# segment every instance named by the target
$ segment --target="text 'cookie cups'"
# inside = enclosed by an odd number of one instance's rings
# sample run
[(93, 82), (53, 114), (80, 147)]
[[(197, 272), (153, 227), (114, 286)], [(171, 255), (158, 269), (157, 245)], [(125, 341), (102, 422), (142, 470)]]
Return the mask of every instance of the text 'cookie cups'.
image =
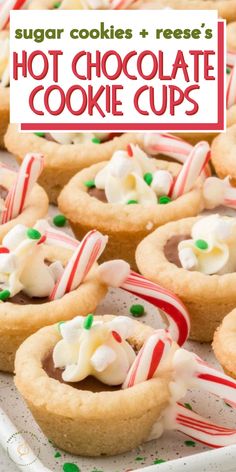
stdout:
[(236, 378), (236, 308), (223, 319), (222, 323), (219, 328), (215, 332), (212, 346), (216, 357), (218, 361), (224, 369), (225, 373), (229, 375), (234, 378)]
[[(48, 209), (48, 199), (46, 194), (44, 190), (36, 183), (27, 197), (24, 208), (22, 209), (21, 213), (9, 220), (0, 224), (0, 243), (5, 236), (15, 225), (22, 224), (28, 226), (34, 226), (37, 220), (44, 217), (47, 213)], [(6, 199), (9, 192), (13, 187), (15, 183), (17, 178), (17, 174), (9, 169), (4, 167), (0, 167), (0, 198), (3, 202), (3, 210)], [(1, 216), (1, 209), (0, 214)]]
[(216, 171), (217, 175), (221, 178), (225, 177), (230, 176), (230, 181), (234, 187), (236, 184), (236, 164), (235, 160), (236, 144), (236, 124), (227, 129), (225, 133), (220, 134), (212, 143), (212, 162)]
[[(95, 227), (109, 236), (108, 246), (102, 260), (114, 259), (118, 257), (127, 260), (132, 268), (136, 268), (135, 257), (135, 249), (139, 242), (151, 231), (169, 221), (198, 214), (203, 209), (203, 202), (201, 186), (201, 179), (195, 179), (191, 190), (179, 196), (174, 195), (174, 189), (182, 175), (182, 167), (178, 164), (149, 158), (139, 147), (132, 144), (127, 147), (127, 151), (119, 151), (113, 155), (108, 164), (103, 162), (85, 169), (72, 178), (68, 185), (64, 188), (58, 199), (59, 208), (68, 219), (77, 238), (81, 238), (90, 228)], [(173, 194), (173, 199), (169, 196)]]
[(85, 264), (85, 271), (79, 261), (85, 263), (82, 249), (86, 248), (86, 243), (92, 239), (91, 244), (97, 244), (106, 240), (103, 236), (95, 232), (87, 236), (85, 240), (79, 243), (72, 238), (50, 227), (45, 220), (39, 220), (33, 229), (22, 225), (16, 226), (6, 235), (0, 248), (0, 333), (1, 340), (0, 351), (0, 370), (12, 372), (13, 370), (15, 353), (21, 343), (30, 335), (42, 327), (64, 320), (68, 320), (79, 314), (85, 314), (95, 309), (98, 303), (106, 293), (106, 287), (100, 280), (97, 273), (97, 269), (94, 265), (96, 257), (90, 259), (89, 265)]
[[(61, 448), (69, 452), (86, 456), (113, 455), (125, 452), (134, 448), (147, 440), (155, 423), (168, 403), (170, 396), (168, 385), (168, 378), (155, 378), (126, 389), (116, 388), (103, 385), (103, 391), (96, 390), (96, 385), (92, 392), (88, 384), (83, 387), (81, 382), (76, 389), (72, 384), (64, 384), (49, 376), (43, 367), (45, 360), (61, 338), (60, 334), (56, 326), (41, 329), (41, 330), (26, 340), (17, 352), (15, 367), (16, 374), (15, 381), (16, 385), (29, 407), (35, 419), (45, 434)], [(131, 346), (139, 351), (152, 329), (144, 326), (140, 323), (134, 322), (137, 326), (135, 335), (129, 340)], [(114, 317), (104, 315), (104, 319), (109, 320)], [(102, 317), (95, 317), (96, 322)]]
[(130, 141), (139, 142), (141, 138), (137, 135), (127, 133), (117, 137), (112, 137), (106, 136), (104, 141), (96, 137), (89, 137), (92, 135), (86, 133), (60, 134), (54, 133), (52, 138), (52, 134), (36, 133), (20, 133), (16, 125), (11, 124), (8, 128), (5, 138), (5, 143), (6, 147), (16, 158), (19, 163), (27, 152), (39, 152), (43, 154), (45, 163), (43, 171), (40, 177), (39, 182), (48, 194), (50, 202), (56, 204), (59, 193), (72, 177), (78, 172), (86, 167), (100, 162), (105, 160), (109, 160), (112, 153), (118, 149), (125, 149), (127, 145)]
[(4, 136), (6, 132), (9, 123), (10, 107), (10, 91), (9, 84), (10, 86), (9, 69), (9, 64), (8, 66), (10, 52), (9, 47), (9, 35), (7, 31), (0, 31), (0, 149), (4, 147)]
[[(156, 230), (142, 241), (136, 250), (136, 259), (139, 270), (147, 278), (171, 290), (182, 299), (189, 311), (191, 323), (190, 339), (207, 342), (212, 340), (214, 332), (228, 312), (236, 306), (236, 294), (235, 290), (236, 276), (236, 271), (228, 249), (224, 242), (224, 236), (218, 245), (217, 239), (205, 222), (206, 218), (217, 217), (213, 224), (218, 226), (218, 215), (211, 215), (211, 217), (201, 218), (189, 218), (170, 223)], [(201, 232), (208, 235), (209, 239), (201, 237), (191, 238), (191, 233), (196, 226), (201, 225)], [(227, 269), (227, 273), (215, 274), (225, 263), (233, 266)], [(236, 238), (234, 233), (231, 241), (232, 251), (234, 250)], [(182, 259), (188, 269), (182, 267), (180, 260), (180, 248), (182, 251)], [(199, 259), (194, 255), (195, 248), (199, 253)], [(203, 272), (212, 268), (212, 275)], [(229, 218), (229, 224), (235, 221)], [(199, 260), (200, 268), (196, 268)], [(207, 257), (204, 260), (204, 250)]]

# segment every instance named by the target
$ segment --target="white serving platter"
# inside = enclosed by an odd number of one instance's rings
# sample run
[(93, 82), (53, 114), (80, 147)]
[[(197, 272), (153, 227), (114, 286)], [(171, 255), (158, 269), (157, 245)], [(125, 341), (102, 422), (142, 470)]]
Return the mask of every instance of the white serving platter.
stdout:
[[(174, 432), (165, 433), (159, 440), (146, 443), (141, 447), (126, 454), (110, 458), (99, 458), (89, 459), (70, 455), (60, 450), (50, 442), (42, 433), (16, 389), (11, 375), (5, 374), (0, 374), (0, 406), (8, 415), (46, 467), (55, 472), (63, 472), (64, 463), (76, 464), (79, 472), (127, 472), (131, 471), (160, 472), (172, 471), (177, 472), (236, 472), (236, 446), (213, 450), (201, 444), (194, 442), (186, 443), (189, 438), (180, 433)], [(228, 427), (235, 427), (236, 421), (236, 411), (217, 398), (200, 391), (193, 391), (188, 393), (184, 401), (190, 404), (196, 411), (212, 421)], [(119, 315), (128, 315), (130, 306), (138, 299), (119, 289), (111, 289), (106, 297), (97, 309), (96, 314), (112, 313)], [(195, 352), (212, 365), (218, 366), (209, 344), (204, 344), (193, 342), (187, 342), (185, 347)], [(143, 322), (155, 327), (162, 326), (157, 310), (150, 305), (142, 302), (145, 307), (146, 315), (139, 320)], [(12, 459), (10, 454), (0, 448), (0, 472), (14, 472), (19, 469)], [(0, 160), (15, 168), (15, 160), (6, 153), (0, 152)], [(57, 208), (50, 207), (50, 216), (58, 212)], [(23, 469), (27, 472), (27, 466)], [(38, 468), (36, 472), (42, 472)]]

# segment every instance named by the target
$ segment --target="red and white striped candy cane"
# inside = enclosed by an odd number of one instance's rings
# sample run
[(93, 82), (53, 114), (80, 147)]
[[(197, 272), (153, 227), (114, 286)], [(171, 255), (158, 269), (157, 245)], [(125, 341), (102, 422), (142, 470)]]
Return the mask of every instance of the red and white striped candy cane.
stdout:
[(189, 336), (190, 324), (188, 312), (184, 305), (178, 297), (170, 291), (146, 279), (141, 275), (131, 271), (130, 274), (120, 287), (121, 288), (130, 293), (139, 297), (155, 306), (157, 308), (164, 311), (167, 317), (169, 326), (168, 329), (172, 337), (181, 347)]
[(190, 154), (183, 165), (178, 175), (175, 180), (171, 193), (172, 198), (175, 199), (191, 190), (193, 187), (197, 179), (206, 167), (210, 158), (210, 148), (207, 142), (202, 141), (197, 144), (192, 150)]
[(232, 68), (236, 63), (236, 53), (231, 51), (227, 51), (227, 58), (226, 63), (227, 61), (227, 67)]
[(85, 236), (79, 245), (74, 252), (72, 256), (64, 270), (63, 274), (56, 284), (52, 293), (49, 298), (52, 300), (59, 299), (65, 294), (75, 289), (82, 283), (86, 276), (105, 248), (107, 241), (107, 237), (102, 235), (101, 233), (95, 230), (92, 230)]
[(5, 201), (5, 209), (2, 214), (2, 224), (6, 223), (21, 214), (26, 204), (33, 187), (35, 184), (43, 169), (44, 164), (44, 160), (42, 155), (38, 154), (27, 154), (25, 157), (17, 175), (16, 180), (12, 188), (11, 188)]
[(177, 404), (172, 407), (173, 423), (175, 423), (175, 427), (169, 429), (175, 429), (185, 434), (193, 439), (202, 443), (210, 447), (218, 448), (234, 444), (236, 443), (236, 429), (232, 429), (217, 425), (205, 419), (201, 416), (194, 412), (186, 408), (182, 404)]
[(226, 105), (227, 109), (236, 104), (236, 64), (235, 64), (231, 71), (228, 81), (226, 92)]
[(197, 362), (198, 366), (197, 371), (195, 375), (197, 380), (197, 385), (207, 391), (223, 399), (228, 403), (230, 403), (236, 409), (236, 381), (227, 375), (211, 366), (196, 355), (195, 358)]
[(125, 9), (129, 7), (130, 5), (136, 1), (137, 0), (110, 0), (111, 5), (111, 9), (117, 10), (121, 9)]
[(68, 235), (59, 231), (53, 230), (54, 229), (50, 230), (46, 230), (44, 234), (45, 238), (45, 243), (49, 245), (56, 246), (54, 245), (59, 246), (64, 248), (67, 249), (75, 250), (79, 245), (79, 241)]
[(149, 337), (139, 352), (128, 373), (125, 381), (122, 386), (123, 389), (131, 387), (137, 384), (153, 378), (162, 361), (167, 357), (169, 352), (172, 345), (172, 340), (168, 334), (165, 330), (159, 329), (154, 334)]
[(28, 1), (29, 0), (5, 0), (0, 7), (0, 30), (2, 29), (6, 29), (8, 26), (10, 19), (10, 11), (13, 10), (18, 10), (23, 8)]

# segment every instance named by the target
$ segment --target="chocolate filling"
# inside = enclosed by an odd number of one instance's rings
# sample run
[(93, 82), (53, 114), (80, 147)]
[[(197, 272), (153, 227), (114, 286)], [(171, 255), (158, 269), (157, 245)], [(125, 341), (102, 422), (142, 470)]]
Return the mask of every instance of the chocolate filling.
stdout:
[(42, 304), (46, 303), (50, 301), (48, 297), (38, 298), (40, 297), (30, 297), (25, 293), (22, 291), (13, 296), (5, 301), (8, 302), (19, 305), (27, 305), (31, 304), (33, 305)]
[(119, 390), (121, 386), (109, 386), (104, 384), (95, 378), (91, 376), (88, 377), (82, 381), (78, 382), (65, 382), (62, 378), (63, 369), (57, 368), (54, 367), (52, 352), (50, 352), (46, 357), (42, 363), (42, 367), (49, 377), (55, 379), (60, 382), (71, 386), (77, 389), (81, 390), (85, 390), (94, 392), (111, 391)]
[(184, 235), (180, 235), (172, 236), (167, 242), (164, 247), (164, 254), (166, 258), (169, 262), (174, 264), (178, 267), (180, 268), (182, 267), (179, 259), (178, 250), (178, 244), (182, 241), (186, 240), (191, 239), (191, 236), (187, 234)]
[(107, 203), (107, 199), (105, 193), (106, 192), (102, 189), (97, 189), (96, 187), (93, 187), (89, 188), (88, 192), (90, 196), (95, 198), (99, 200), (104, 203)]
[(5, 200), (8, 194), (8, 192), (9, 192), (7, 188), (2, 185), (0, 185), (0, 198), (4, 200)]

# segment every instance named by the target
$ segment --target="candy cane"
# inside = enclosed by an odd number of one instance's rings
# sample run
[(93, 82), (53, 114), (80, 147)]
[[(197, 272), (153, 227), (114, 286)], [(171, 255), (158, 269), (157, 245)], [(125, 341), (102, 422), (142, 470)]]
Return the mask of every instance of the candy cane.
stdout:
[(66, 234), (59, 231), (50, 230), (46, 230), (44, 234), (45, 238), (45, 242), (47, 245), (58, 246), (68, 249), (75, 250), (79, 245), (79, 241), (76, 240), (72, 237)]
[(191, 190), (193, 187), (197, 179), (205, 168), (210, 158), (210, 148), (208, 143), (203, 141), (197, 144), (192, 150), (190, 154), (183, 165), (174, 183), (171, 194), (172, 198), (175, 199)]
[(152, 304), (157, 308), (163, 310), (167, 317), (169, 325), (168, 329), (172, 337), (181, 347), (188, 337), (190, 328), (189, 316), (186, 308), (179, 298), (170, 291), (146, 279), (142, 276), (134, 272), (132, 272), (120, 286), (124, 290), (139, 297)]
[[(143, 135), (144, 148), (147, 153), (157, 156), (157, 155), (162, 154), (172, 158), (183, 164), (184, 164), (194, 148), (192, 145), (178, 137), (172, 135), (167, 133), (147, 133)], [(208, 177), (211, 173), (210, 167), (206, 166), (202, 171), (203, 177)]]
[(227, 67), (228, 67), (232, 68), (236, 63), (236, 53), (231, 51), (227, 51), (227, 58), (226, 63), (227, 61)]
[(130, 6), (130, 5), (136, 1), (137, 0), (110, 0), (111, 5), (111, 9), (117, 10), (120, 9), (125, 9)]
[(5, 0), (0, 8), (0, 29), (6, 29), (9, 23), (10, 19), (10, 11), (13, 10), (17, 10), (22, 9), (27, 2), (29, 0)]
[(149, 337), (139, 352), (128, 373), (124, 383), (123, 382), (122, 388), (128, 388), (138, 383), (146, 381), (155, 376), (155, 374), (160, 366), (161, 362), (166, 358), (170, 350), (172, 344), (172, 340), (168, 334), (165, 330), (159, 329), (154, 334)]
[(236, 64), (235, 64), (231, 71), (228, 82), (227, 86), (226, 95), (226, 105), (227, 109), (236, 104)]
[(50, 298), (52, 300), (60, 298), (65, 294), (73, 290), (79, 286), (83, 281), (90, 270), (105, 248), (107, 241), (107, 237), (95, 230), (92, 230), (85, 236), (75, 251), (64, 270), (63, 274), (55, 286)]
[(174, 428), (192, 438), (210, 447), (218, 448), (222, 447), (236, 443), (236, 429), (232, 429), (226, 428), (222, 426), (217, 425), (205, 419), (201, 416), (194, 412), (186, 408), (182, 404), (177, 404), (173, 407), (175, 427)]
[(16, 180), (12, 188), (11, 188), (5, 201), (5, 209), (2, 214), (2, 222), (3, 224), (18, 216), (23, 210), (31, 191), (43, 169), (43, 156), (39, 154), (27, 154), (23, 161), (16, 178)]

